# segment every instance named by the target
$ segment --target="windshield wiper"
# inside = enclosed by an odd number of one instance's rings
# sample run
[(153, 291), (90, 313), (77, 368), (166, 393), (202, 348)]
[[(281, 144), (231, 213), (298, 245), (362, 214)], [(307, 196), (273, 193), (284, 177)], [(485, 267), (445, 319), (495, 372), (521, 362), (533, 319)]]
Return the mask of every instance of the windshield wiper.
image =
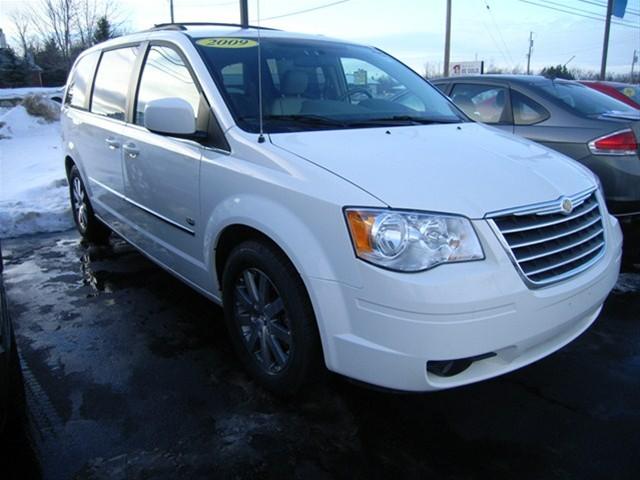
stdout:
[(357, 124), (369, 125), (374, 124), (386, 125), (402, 123), (408, 124), (419, 125), (440, 124), (461, 123), (462, 119), (453, 119), (433, 117), (426, 117), (407, 115), (395, 115), (390, 117), (383, 117), (360, 120), (350, 124), (350, 125)]
[[(293, 114), (291, 115), (265, 115), (262, 120), (269, 121), (275, 121), (290, 122), (311, 125), (337, 127), (346, 128), (348, 125), (338, 120), (318, 115), (308, 114)], [(241, 117), (242, 120), (252, 119), (258, 119), (258, 117), (250, 116), (246, 117)]]

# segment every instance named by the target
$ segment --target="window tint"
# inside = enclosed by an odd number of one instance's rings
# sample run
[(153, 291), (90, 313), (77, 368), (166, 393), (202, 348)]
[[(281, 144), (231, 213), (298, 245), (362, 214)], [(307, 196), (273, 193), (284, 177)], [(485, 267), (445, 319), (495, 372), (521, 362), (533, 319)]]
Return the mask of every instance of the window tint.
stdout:
[[(341, 61), (345, 76), (349, 94), (349, 100), (353, 103), (357, 104), (368, 99), (390, 99), (398, 96), (403, 93), (407, 92), (406, 86), (400, 83), (394, 78), (379, 68), (363, 60), (354, 58), (342, 58)], [(424, 103), (420, 110), (424, 111)]]
[(225, 66), (221, 71), (224, 86), (229, 93), (245, 93), (244, 65), (241, 63), (236, 63)]
[(516, 91), (511, 91), (511, 97), (514, 121), (515, 125), (532, 125), (543, 121), (549, 118), (549, 112), (539, 104), (528, 97)]
[(192, 107), (195, 116), (197, 115), (200, 99), (200, 94), (186, 65), (178, 53), (172, 48), (160, 46), (152, 46), (149, 51), (143, 68), (137, 97), (135, 123), (139, 125), (144, 125), (144, 110), (148, 102), (158, 99), (174, 97), (180, 98), (188, 102)]
[(404, 92), (393, 100), (398, 103), (407, 107), (417, 112), (423, 111), (425, 110), (425, 106), (421, 99), (416, 95), (411, 92)]
[(105, 51), (102, 55), (97, 72), (91, 104), (91, 111), (95, 113), (119, 120), (125, 120), (126, 100), (130, 77), (138, 51), (138, 46)]
[(90, 85), (94, 75), (95, 69), (99, 56), (99, 52), (94, 52), (83, 57), (79, 61), (72, 75), (67, 91), (67, 95), (65, 99), (65, 104), (84, 109), (88, 108), (88, 100), (90, 89)]
[(452, 90), (451, 97), (455, 104), (460, 108), (471, 118), (479, 122), (492, 124), (504, 122), (506, 119), (506, 103), (507, 93), (506, 88), (488, 85), (456, 84)]
[(555, 99), (559, 99), (572, 110), (583, 115), (598, 115), (612, 111), (635, 112), (635, 109), (628, 105), (603, 93), (585, 86), (578, 83), (557, 81), (550, 81), (547, 83), (541, 84), (539, 88), (549, 96)]

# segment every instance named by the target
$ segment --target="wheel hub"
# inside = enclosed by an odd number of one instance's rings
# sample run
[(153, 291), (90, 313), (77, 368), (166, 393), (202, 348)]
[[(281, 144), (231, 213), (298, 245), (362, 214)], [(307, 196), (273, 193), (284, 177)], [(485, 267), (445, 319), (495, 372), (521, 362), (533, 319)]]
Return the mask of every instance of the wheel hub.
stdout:
[(250, 268), (241, 273), (236, 284), (234, 308), (236, 318), (246, 347), (263, 370), (271, 374), (275, 374), (279, 372), (287, 365), (291, 351), (292, 337), (283, 302), (277, 290), (267, 275), (256, 269)]

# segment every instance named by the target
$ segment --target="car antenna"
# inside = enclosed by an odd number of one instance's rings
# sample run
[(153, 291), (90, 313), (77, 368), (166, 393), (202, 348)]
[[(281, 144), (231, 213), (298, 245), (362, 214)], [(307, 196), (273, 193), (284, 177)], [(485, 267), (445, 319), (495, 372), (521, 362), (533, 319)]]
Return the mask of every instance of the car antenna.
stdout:
[(263, 99), (262, 78), (261, 57), (262, 59), (261, 50), (261, 37), (260, 4), (260, 0), (257, 0), (257, 23), (258, 27), (257, 31), (258, 35), (258, 85), (259, 115), (259, 132), (258, 143), (265, 143), (263, 117)]

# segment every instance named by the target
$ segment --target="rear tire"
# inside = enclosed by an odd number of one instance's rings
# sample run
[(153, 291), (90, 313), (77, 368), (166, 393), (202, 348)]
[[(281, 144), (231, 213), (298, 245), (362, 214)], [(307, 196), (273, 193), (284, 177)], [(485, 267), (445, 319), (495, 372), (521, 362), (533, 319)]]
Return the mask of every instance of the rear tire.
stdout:
[(262, 386), (279, 395), (293, 395), (304, 385), (317, 379), (323, 370), (321, 347), (315, 316), (307, 293), (300, 276), (286, 257), (277, 249), (265, 242), (251, 240), (243, 243), (232, 251), (226, 263), (222, 278), (225, 320), (234, 348), (248, 371)]
[(100, 221), (95, 215), (92, 207), (84, 184), (77, 167), (73, 165), (70, 170), (68, 175), (71, 206), (75, 224), (81, 236), (90, 242), (95, 243), (102, 243), (106, 242), (111, 232), (109, 228)]

